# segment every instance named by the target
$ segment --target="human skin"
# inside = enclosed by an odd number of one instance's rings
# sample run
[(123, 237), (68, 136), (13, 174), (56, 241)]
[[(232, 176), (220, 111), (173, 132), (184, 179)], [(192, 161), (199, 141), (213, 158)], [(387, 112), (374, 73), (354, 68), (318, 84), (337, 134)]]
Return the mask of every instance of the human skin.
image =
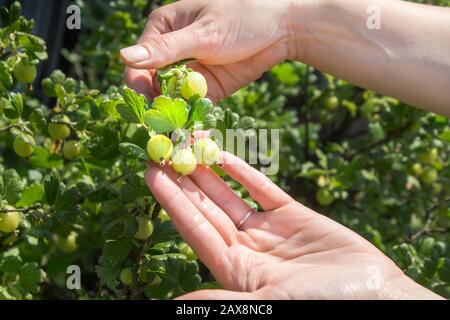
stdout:
[[(209, 96), (215, 100), (225, 97), (257, 78), (272, 66), (287, 59), (299, 60), (363, 87), (396, 97), (415, 106), (450, 116), (450, 61), (444, 52), (450, 52), (450, 10), (392, 0), (356, 1), (312, 0), (255, 0), (199, 1), (184, 0), (152, 11), (138, 45), (121, 50), (121, 57), (127, 65), (125, 79), (132, 88), (151, 97), (160, 93), (155, 78), (155, 69), (189, 57), (196, 60), (190, 66), (206, 75)], [(261, 173), (236, 159), (225, 152), (225, 171), (244, 186), (266, 212), (253, 214), (239, 231), (235, 226), (249, 209), (248, 205), (208, 168), (199, 166), (194, 173), (178, 182), (172, 168), (151, 165), (146, 173), (146, 180), (154, 195), (169, 214), (180, 233), (211, 271), (225, 290), (205, 290), (187, 294), (182, 298), (193, 299), (433, 299), (440, 297), (412, 281), (389, 259), (368, 242), (348, 229), (294, 201)], [(381, 8), (382, 30), (369, 30), (366, 25), (368, 6), (375, 4)], [(372, 281), (374, 276), (382, 281), (374, 289)]]
[(168, 166), (162, 167), (154, 163), (150, 164), (145, 174), (146, 181), (153, 194), (170, 215), (175, 226), (181, 235), (210, 270), (223, 289), (219, 290), (201, 290), (184, 295), (179, 299), (437, 299), (441, 297), (413, 282), (386, 256), (366, 240), (347, 228), (295, 201), (278, 187), (266, 176), (230, 153), (222, 152), (220, 160), (226, 173), (246, 188), (253, 199), (265, 210), (253, 213), (239, 230), (236, 226), (244, 215), (252, 208), (241, 198), (209, 167), (199, 165), (191, 176), (183, 176), (179, 182), (176, 173)]
[[(158, 87), (154, 80), (155, 69), (180, 60), (191, 58), (197, 60), (192, 66), (207, 77), (210, 97), (216, 100), (223, 98), (260, 77), (262, 73), (274, 65), (287, 59), (298, 60), (362, 87), (395, 97), (414, 106), (449, 116), (450, 112), (450, 31), (450, 8), (437, 7), (403, 1), (385, 0), (230, 0), (226, 1), (192, 0), (183, 0), (157, 9), (151, 13), (144, 31), (139, 40), (139, 45), (123, 49), (120, 56), (128, 66), (125, 75), (127, 83), (136, 90), (149, 96), (158, 95)], [(366, 11), (374, 6), (380, 9), (381, 29), (370, 30), (366, 25), (372, 14)]]

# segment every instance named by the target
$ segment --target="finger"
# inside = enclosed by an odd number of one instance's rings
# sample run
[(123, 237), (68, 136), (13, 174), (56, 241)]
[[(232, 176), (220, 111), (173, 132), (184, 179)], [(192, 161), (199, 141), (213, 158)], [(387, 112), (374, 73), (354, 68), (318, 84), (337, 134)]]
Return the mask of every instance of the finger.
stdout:
[(209, 167), (203, 166), (197, 166), (196, 170), (189, 176), (199, 188), (218, 206), (229, 216), (235, 225), (237, 225), (244, 215), (251, 210), (251, 206), (241, 198)]
[(202, 290), (196, 291), (177, 297), (176, 300), (251, 300), (258, 299), (258, 295), (256, 293), (248, 292), (243, 292), (223, 290), (215, 289), (217, 290)]
[(155, 70), (132, 69), (127, 67), (125, 70), (124, 79), (127, 85), (138, 93), (145, 95), (147, 99), (153, 98), (161, 94), (158, 91), (159, 86), (157, 81), (156, 76)]
[(224, 240), (219, 233), (187, 197), (180, 188), (180, 186), (174, 181), (157, 165), (151, 164), (145, 173), (145, 179), (154, 196), (171, 217), (173, 223), (181, 235), (194, 250), (205, 264), (214, 274), (226, 254), (227, 246)]
[(244, 186), (248, 191), (251, 197), (260, 204), (263, 209), (267, 211), (273, 210), (281, 207), (293, 201), (293, 199), (272, 182), (269, 178), (262, 173), (251, 166), (241, 159), (227, 152), (221, 152), (220, 159), (223, 164), (223, 170), (232, 178)]
[[(226, 214), (202, 192), (196, 184), (187, 176), (184, 176), (179, 183), (180, 188), (188, 198), (196, 207), (219, 232), (225, 240), (227, 244), (231, 244), (231, 239), (237, 230), (234, 224)], [(170, 178), (174, 181), (177, 179), (177, 175), (173, 169), (165, 166), (163, 169)]]
[(141, 69), (157, 69), (181, 60), (192, 58), (201, 59), (204, 49), (204, 38), (200, 30), (201, 24), (195, 23), (181, 29), (160, 35), (152, 35), (143, 42), (133, 46), (125, 48), (120, 51), (122, 61), (130, 67)]

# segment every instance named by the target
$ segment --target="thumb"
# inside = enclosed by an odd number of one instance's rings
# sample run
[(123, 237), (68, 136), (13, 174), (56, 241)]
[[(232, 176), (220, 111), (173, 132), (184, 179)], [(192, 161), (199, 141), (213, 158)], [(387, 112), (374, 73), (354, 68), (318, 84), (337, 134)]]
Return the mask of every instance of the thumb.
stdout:
[(131, 47), (123, 48), (120, 52), (121, 58), (124, 63), (131, 68), (146, 69), (157, 69), (178, 61), (191, 58), (199, 58), (198, 53), (202, 52), (203, 45), (205, 40), (195, 23), (182, 29), (159, 35), (154, 35), (144, 40), (145, 41)]
[(216, 289), (214, 290), (202, 290), (196, 291), (177, 297), (176, 300), (253, 300), (258, 299), (257, 294), (250, 292), (243, 292), (223, 290)]

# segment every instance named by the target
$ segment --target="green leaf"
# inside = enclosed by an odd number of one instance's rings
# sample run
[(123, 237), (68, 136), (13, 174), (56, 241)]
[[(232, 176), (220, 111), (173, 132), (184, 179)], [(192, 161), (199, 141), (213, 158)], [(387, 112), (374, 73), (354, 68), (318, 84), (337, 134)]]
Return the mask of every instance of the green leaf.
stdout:
[(11, 75), (11, 70), (8, 64), (4, 61), (0, 61), (0, 81), (4, 86), (7, 89), (11, 89), (13, 85), (13, 79)]
[(286, 62), (281, 64), (280, 64), (272, 68), (271, 73), (275, 75), (278, 81), (287, 85), (293, 86), (298, 84), (300, 80), (299, 76), (296, 72), (292, 64), (293, 63)]
[(13, 169), (8, 169), (3, 172), (4, 187), (4, 194), (6, 199), (10, 204), (14, 204), (20, 199), (21, 193), (24, 187), (24, 185), (20, 177), (17, 172)]
[(126, 179), (125, 183), (121, 186), (120, 193), (121, 199), (123, 203), (130, 203), (135, 202), (137, 198), (145, 196), (149, 194), (148, 189), (143, 178), (137, 175), (132, 175)]
[[(166, 274), (161, 275), (162, 279), (168, 281), (172, 281), (172, 285), (177, 286), (180, 291), (178, 294), (195, 290), (202, 280), (198, 274), (198, 264), (194, 261), (187, 261), (185, 255), (173, 253), (168, 254), (158, 255), (153, 255), (151, 260), (144, 267), (151, 271), (164, 270)], [(174, 282), (175, 278), (177, 282)]]
[(119, 150), (120, 136), (120, 132), (119, 127), (117, 122), (113, 123), (109, 122), (107, 123), (97, 123), (92, 129), (92, 131), (95, 135), (90, 139), (88, 147), (90, 152), (94, 157), (98, 159), (105, 160), (114, 159), (118, 154)]
[(60, 191), (60, 180), (59, 175), (56, 170), (53, 170), (52, 173), (47, 176), (44, 180), (44, 188), (46, 197), (48, 204), (53, 205)]
[(443, 266), (438, 270), (439, 275), (441, 279), (442, 280), (448, 283), (449, 281), (450, 283), (450, 258), (445, 258)]
[(162, 96), (158, 96), (154, 101), (152, 105), (152, 109), (148, 110), (145, 115), (145, 122), (149, 127), (157, 132), (170, 132), (176, 129), (181, 129), (186, 122), (187, 118), (186, 103), (180, 99), (172, 99), (168, 97)]
[(99, 263), (100, 264), (95, 267), (96, 271), (97, 274), (100, 279), (100, 281), (101, 285), (105, 285), (109, 287), (110, 289), (115, 290), (118, 284), (117, 278), (118, 278), (121, 270), (119, 265), (112, 265), (104, 254), (99, 259)]
[(47, 125), (47, 121), (44, 112), (41, 108), (40, 108), (33, 110), (29, 117), (29, 120), (33, 129), (38, 132), (44, 133), (46, 129)]
[(196, 100), (192, 106), (192, 108), (189, 114), (188, 124), (185, 126), (189, 127), (193, 125), (197, 122), (199, 122), (202, 124), (202, 128), (207, 129), (205, 128), (211, 127), (212, 123), (210, 123), (208, 116), (210, 116), (213, 109), (213, 104), (210, 99), (205, 98), (201, 98)]
[(241, 117), (238, 122), (236, 128), (246, 130), (255, 128), (256, 124), (256, 122), (254, 118), (247, 116), (243, 116), (245, 117)]
[(42, 282), (45, 277), (45, 273), (39, 268), (36, 262), (31, 262), (29, 263), (25, 263), (20, 270), (20, 274), (19, 274), (21, 286), (27, 291), (33, 293), (39, 292), (39, 288), (40, 288), (39, 284)]
[(119, 113), (124, 120), (132, 123), (144, 123), (144, 114), (146, 110), (146, 99), (144, 95), (139, 95), (131, 89), (125, 87), (123, 97), (126, 104), (119, 104), (115, 107)]
[(20, 269), (23, 264), (23, 262), (20, 256), (18, 255), (9, 255), (5, 256), (1, 256), (0, 261), (0, 271), (5, 272), (11, 273), (15, 273)]
[(136, 145), (131, 143), (125, 143), (120, 143), (119, 145), (119, 149), (122, 154), (127, 157), (144, 161), (148, 161), (149, 159), (148, 154), (143, 149)]
[(447, 131), (442, 132), (439, 137), (440, 137), (440, 139), (446, 142), (450, 142), (450, 130), (445, 130)]
[(39, 184), (33, 184), (28, 186), (23, 190), (23, 191), (21, 195), (20, 201), (15, 204), (19, 207), (26, 207), (41, 201), (45, 198), (45, 193), (43, 185)]
[(11, 94), (10, 92), (10, 101), (11, 103), (4, 107), (4, 113), (7, 117), (11, 119), (15, 119), (19, 118), (22, 114), (23, 110), (23, 98), (21, 94), (19, 93), (12, 92)]
[(235, 128), (240, 118), (238, 114), (233, 112), (232, 111), (231, 109), (227, 109), (226, 108), (224, 117), (225, 116), (224, 120), (226, 127), (227, 128), (231, 129)]
[(45, 78), (41, 81), (41, 85), (43, 89), (45, 95), (49, 97), (55, 97), (57, 96), (55, 91), (54, 84), (51, 78)]
[(113, 267), (124, 261), (128, 256), (132, 247), (132, 242), (131, 238), (122, 238), (115, 240), (108, 240), (105, 244), (103, 249), (103, 253), (108, 261)]
[(30, 163), (36, 168), (48, 169), (57, 168), (61, 168), (63, 165), (63, 160), (60, 154), (57, 154), (51, 153), (46, 149), (42, 147), (36, 147), (33, 154), (30, 159)]

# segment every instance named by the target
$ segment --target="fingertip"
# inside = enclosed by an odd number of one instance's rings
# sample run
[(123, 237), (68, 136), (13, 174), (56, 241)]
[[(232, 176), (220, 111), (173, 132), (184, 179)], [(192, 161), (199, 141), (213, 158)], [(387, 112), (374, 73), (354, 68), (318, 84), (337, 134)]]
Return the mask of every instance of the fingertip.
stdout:
[(122, 61), (126, 64), (130, 66), (135, 66), (133, 65), (141, 64), (149, 60), (151, 56), (150, 52), (146, 46), (142, 45), (135, 45), (130, 47), (122, 48), (120, 51), (120, 57)]
[(149, 161), (147, 165), (147, 169), (144, 172), (145, 181), (150, 189), (156, 184), (158, 179), (158, 175), (164, 174), (161, 168), (156, 164), (150, 161)]
[(151, 97), (155, 96), (155, 92), (153, 89), (153, 76), (149, 70), (145, 70), (135, 69), (127, 67), (125, 70), (124, 77), (125, 83), (132, 89), (138, 93), (144, 95), (147, 99), (151, 99)]

